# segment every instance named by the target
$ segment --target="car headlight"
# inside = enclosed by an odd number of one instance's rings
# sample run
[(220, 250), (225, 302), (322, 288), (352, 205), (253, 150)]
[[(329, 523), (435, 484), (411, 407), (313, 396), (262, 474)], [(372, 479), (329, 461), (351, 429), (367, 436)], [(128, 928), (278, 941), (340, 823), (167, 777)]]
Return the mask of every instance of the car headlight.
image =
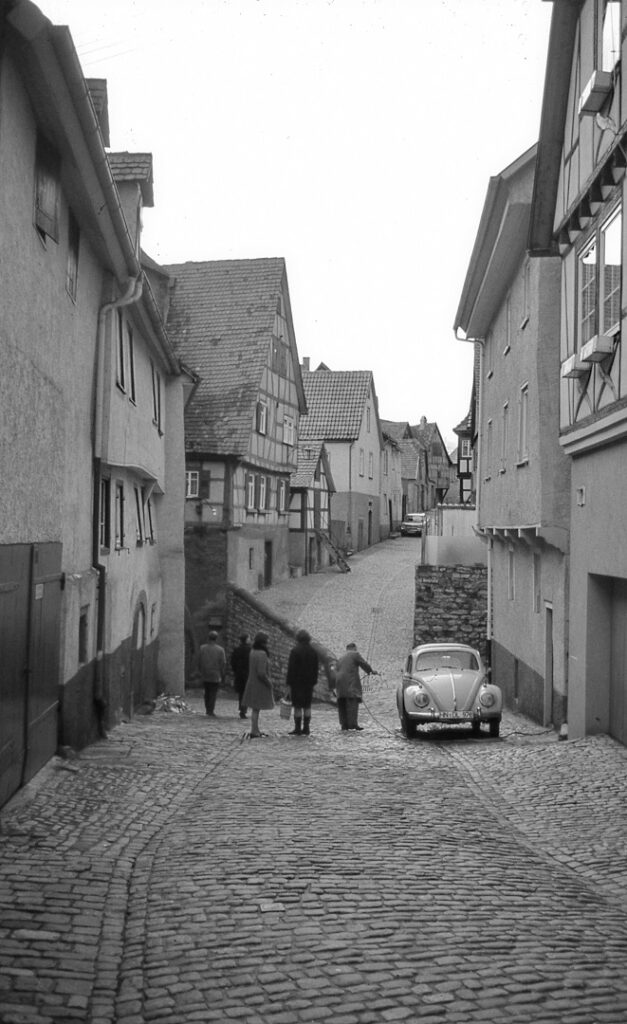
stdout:
[(480, 701), (481, 705), (487, 708), (492, 707), (495, 703), (495, 697), (493, 693), (489, 691), (485, 690), (480, 694)]
[(425, 708), (429, 703), (429, 697), (424, 691), (420, 690), (413, 697), (415, 705), (420, 708)]

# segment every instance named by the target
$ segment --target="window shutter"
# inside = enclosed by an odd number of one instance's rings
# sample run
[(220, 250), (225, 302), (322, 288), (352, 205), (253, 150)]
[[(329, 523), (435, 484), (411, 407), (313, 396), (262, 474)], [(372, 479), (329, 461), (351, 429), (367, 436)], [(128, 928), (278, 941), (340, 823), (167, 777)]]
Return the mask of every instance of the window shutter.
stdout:
[(266, 478), (266, 495), (265, 506), (266, 510), (270, 510), (272, 506), (271, 507), (272, 487), (272, 477), (268, 476)]
[(260, 485), (260, 479), (258, 475), (254, 475), (254, 505), (257, 509), (259, 507)]

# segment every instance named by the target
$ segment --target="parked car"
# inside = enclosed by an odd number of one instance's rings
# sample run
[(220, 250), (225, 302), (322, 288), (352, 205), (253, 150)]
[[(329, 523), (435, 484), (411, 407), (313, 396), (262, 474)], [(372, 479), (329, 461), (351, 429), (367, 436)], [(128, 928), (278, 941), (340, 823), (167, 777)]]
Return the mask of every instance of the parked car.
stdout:
[(402, 536), (422, 536), (426, 523), (426, 517), (424, 513), (408, 513), (401, 523), (400, 532)]
[(490, 682), (489, 673), (478, 651), (468, 645), (449, 643), (435, 643), (418, 646), (409, 653), (404, 669), (402, 682), (397, 691), (397, 709), (403, 730), (408, 738), (415, 736), (417, 727), (422, 724), (435, 723), (468, 723), (475, 734), (479, 733), (482, 724), (487, 724), (491, 736), (498, 738), (502, 713), (502, 692), (498, 686)]

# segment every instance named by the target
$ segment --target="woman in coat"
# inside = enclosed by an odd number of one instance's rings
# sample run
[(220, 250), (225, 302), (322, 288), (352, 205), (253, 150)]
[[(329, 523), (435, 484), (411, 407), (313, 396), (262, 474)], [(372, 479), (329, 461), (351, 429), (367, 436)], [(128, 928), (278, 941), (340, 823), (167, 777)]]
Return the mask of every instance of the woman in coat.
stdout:
[(241, 700), (243, 705), (251, 709), (251, 724), (250, 737), (255, 738), (262, 735), (259, 729), (259, 711), (272, 709), (274, 705), (272, 686), (270, 677), (268, 647), (268, 636), (264, 633), (259, 631), (255, 636), (250, 654), (248, 678)]
[(311, 638), (308, 632), (303, 629), (296, 633), (296, 644), (290, 652), (287, 667), (286, 684), (289, 691), (294, 709), (294, 728), (291, 734), (296, 735), (310, 735), (311, 706), (313, 690), (316, 684), (318, 676), (319, 661), (317, 653), (311, 644)]

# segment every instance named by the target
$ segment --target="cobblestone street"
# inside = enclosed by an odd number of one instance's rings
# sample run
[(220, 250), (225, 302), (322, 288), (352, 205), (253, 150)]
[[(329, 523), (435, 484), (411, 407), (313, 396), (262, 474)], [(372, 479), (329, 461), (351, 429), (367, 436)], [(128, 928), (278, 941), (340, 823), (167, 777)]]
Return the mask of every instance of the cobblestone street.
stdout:
[(217, 719), (206, 719), (198, 694), (187, 695), (192, 713), (139, 715), (70, 761), (55, 760), (2, 811), (0, 838), (0, 1020), (5, 1024), (83, 1021), (93, 1024), (183, 1024), (215, 1021), (248, 1024), (361, 1024), (402, 1021), (436, 1024), (487, 1022), (622, 1024), (627, 1020), (627, 750), (605, 736), (567, 743), (520, 716), (505, 712), (500, 739), (475, 738), (464, 728), (430, 729), (409, 742), (399, 733), (394, 693), (412, 636), (415, 540), (388, 541), (351, 559), (352, 571), (287, 581), (262, 596), (269, 605), (339, 654), (351, 639), (382, 676), (368, 683), (360, 716), (363, 733), (341, 733), (333, 706), (314, 706), (311, 737), (292, 737), (277, 708), (260, 714), (265, 738), (250, 742), (230, 694), (219, 698)]

